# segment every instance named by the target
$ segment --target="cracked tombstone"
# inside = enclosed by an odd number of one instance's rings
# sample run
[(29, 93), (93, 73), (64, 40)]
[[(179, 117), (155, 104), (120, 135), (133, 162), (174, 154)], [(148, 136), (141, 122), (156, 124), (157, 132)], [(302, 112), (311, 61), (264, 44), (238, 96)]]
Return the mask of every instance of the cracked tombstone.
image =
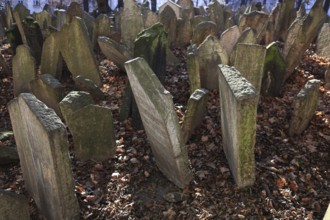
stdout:
[(14, 192), (7, 191), (1, 190), (0, 193), (0, 208), (1, 218), (3, 219), (12, 220), (16, 219), (23, 220), (30, 220), (29, 205), (29, 201), (25, 196), (17, 194)]
[(184, 144), (181, 129), (179, 125), (177, 116), (174, 110), (174, 106), (171, 94), (166, 90), (143, 58), (136, 58), (125, 63), (125, 66), (127, 73), (133, 92), (143, 123), (154, 157), (159, 168), (167, 178), (180, 188), (184, 188), (190, 182), (193, 177), (189, 165), (187, 151)]
[(279, 49), (277, 46), (276, 42), (273, 42), (266, 47), (266, 53), (264, 66), (264, 70), (262, 82), (261, 91), (262, 94), (275, 97), (280, 95), (281, 90), (286, 66), (285, 67), (285, 62)]
[(196, 89), (191, 95), (188, 101), (187, 108), (187, 112), (186, 112), (182, 126), (182, 128), (184, 143), (187, 143), (194, 131), (202, 122), (207, 112), (207, 105), (208, 91), (204, 89)]
[(53, 76), (48, 74), (41, 74), (40, 78), (32, 80), (30, 83), (32, 93), (41, 101), (47, 105), (49, 107), (53, 109), (60, 118), (63, 118), (61, 112), (59, 105), (59, 102), (64, 98), (65, 94), (65, 89), (63, 85)]
[(219, 65), (219, 87), (221, 115), (221, 128), (223, 140), (223, 146), (225, 154), (235, 181), (239, 187), (243, 187), (253, 185), (255, 181), (255, 165), (254, 148), (256, 140), (256, 127), (257, 107), (259, 98), (252, 84), (245, 79), (234, 67), (230, 67), (226, 65)]
[(166, 6), (159, 14), (159, 22), (163, 24), (164, 26), (165, 31), (168, 33), (168, 39), (169, 45), (171, 48), (174, 47), (175, 41), (176, 41), (177, 29), (177, 18), (174, 11), (170, 6)]
[(222, 33), (220, 38), (219, 43), (226, 51), (228, 55), (230, 55), (239, 38), (241, 34), (241, 33), (237, 25), (235, 25), (226, 30)]
[(123, 11), (120, 16), (120, 25), (121, 33), (123, 44), (127, 47), (129, 51), (133, 51), (134, 46), (134, 42), (139, 32), (143, 30), (144, 28), (144, 24), (143, 19), (140, 8), (139, 8), (134, 0), (126, 0), (125, 2)]
[(326, 13), (324, 12), (322, 4), (323, 0), (316, 0), (313, 6), (308, 15), (307, 15), (302, 18), (297, 18), (291, 25), (288, 31), (287, 37), (285, 41), (283, 52), (283, 56), (286, 62), (287, 67), (286, 69), (286, 73), (284, 77), (284, 81), (290, 76), (295, 68), (299, 63), (304, 53), (310, 45), (310, 44), (314, 39), (317, 36), (318, 32), (322, 25), (326, 17)]
[(317, 54), (325, 57), (330, 58), (330, 23), (324, 23), (322, 27), (318, 36), (316, 46), (317, 46), (316, 51)]
[(237, 49), (235, 61), (234, 65), (235, 67), (245, 79), (246, 79), (254, 86), (255, 90), (258, 95), (260, 94), (261, 84), (264, 72), (264, 67), (266, 52), (266, 48), (263, 46), (255, 44), (238, 44)]
[(32, 56), (30, 51), (28, 47), (24, 45), (19, 45), (16, 50), (16, 54), (13, 59), (12, 64), (13, 77), (14, 93), (15, 98), (20, 93), (26, 92), (30, 92), (31, 91), (30, 82), (31, 80), (35, 79), (37, 73), (36, 70), (36, 66), (34, 57)]
[(218, 77), (217, 70), (219, 64), (228, 64), (228, 56), (226, 52), (218, 42), (215, 36), (208, 36), (205, 40), (197, 49), (198, 64), (199, 70), (198, 68), (198, 73), (200, 77), (201, 88), (205, 88), (210, 90), (214, 89), (218, 89)]
[(288, 132), (290, 136), (299, 135), (301, 135), (306, 128), (307, 128), (310, 121), (315, 113), (316, 112), (318, 103), (319, 95), (320, 80), (313, 79), (308, 81), (307, 82), (302, 90), (301, 89), (295, 98), (293, 102), (293, 111), (289, 127), (289, 132)]
[(60, 80), (61, 80), (62, 76), (63, 66), (63, 58), (60, 52), (60, 40), (61, 40), (59, 32), (54, 32), (48, 36), (44, 42), (42, 51), (41, 56), (41, 72), (44, 74), (49, 74)]
[(89, 93), (73, 91), (68, 94), (60, 103), (60, 107), (65, 120), (73, 137), (74, 147), (74, 151), (77, 158), (81, 160), (90, 160), (103, 161), (112, 157), (115, 150), (115, 140), (113, 122), (111, 110), (110, 108), (95, 105)]
[(26, 93), (22, 93), (8, 104), (9, 111), (14, 133), (26, 188), (35, 201), (41, 214), (48, 219), (56, 220), (57, 219), (79, 219), (79, 207), (74, 188), (74, 182), (71, 169), (68, 149), (69, 145), (66, 127), (55, 113), (53, 109), (49, 108), (32, 94)]
[(87, 78), (92, 80), (96, 84), (100, 86), (102, 85), (97, 63), (92, 47), (91, 41), (90, 41), (87, 33), (86, 28), (81, 18), (77, 17), (74, 17), (69, 25), (65, 25), (60, 32), (60, 51), (67, 66), (69, 70), (72, 74), (74, 78), (80, 75)]

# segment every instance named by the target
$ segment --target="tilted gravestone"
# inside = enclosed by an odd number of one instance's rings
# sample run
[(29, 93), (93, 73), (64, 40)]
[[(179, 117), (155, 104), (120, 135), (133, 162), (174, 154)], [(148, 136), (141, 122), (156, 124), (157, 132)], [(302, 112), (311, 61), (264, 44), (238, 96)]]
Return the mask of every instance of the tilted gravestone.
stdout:
[(318, 36), (316, 46), (317, 44), (316, 53), (319, 55), (324, 56), (330, 58), (330, 23), (324, 23)]
[(24, 45), (19, 45), (16, 50), (16, 54), (13, 59), (12, 64), (13, 78), (14, 92), (14, 96), (18, 96), (19, 93), (28, 92), (32, 91), (31, 90), (30, 85), (30, 81), (34, 79), (35, 79), (37, 73), (36, 72), (36, 65), (34, 57), (32, 56), (30, 51), (28, 47)]
[(324, 12), (322, 4), (324, 2), (321, 0), (316, 0), (313, 6), (308, 15), (302, 18), (297, 18), (291, 25), (288, 31), (287, 37), (285, 41), (283, 52), (283, 56), (286, 62), (287, 67), (286, 72), (284, 79), (285, 81), (289, 77), (297, 65), (299, 64), (300, 60), (309, 46), (316, 36), (324, 21), (326, 17), (326, 13)]
[(198, 89), (192, 93), (188, 101), (187, 108), (187, 112), (186, 112), (182, 126), (183, 135), (184, 143), (187, 143), (194, 131), (202, 122), (207, 112), (207, 105), (208, 91), (204, 89)]
[(189, 184), (190, 181), (193, 177), (189, 165), (187, 151), (184, 145), (182, 134), (178, 121), (177, 116), (174, 110), (174, 106), (171, 94), (166, 90), (143, 58), (136, 58), (125, 63), (125, 66), (127, 73), (133, 92), (143, 123), (152, 151), (159, 169), (164, 173), (166, 177), (179, 187), (182, 188)]
[(14, 220), (15, 219), (26, 220), (30, 220), (29, 206), (29, 202), (27, 198), (21, 195), (19, 195), (13, 192), (10, 192), (1, 190), (0, 193), (0, 210), (1, 218), (4, 219), (10, 220), (10, 219)]
[(245, 79), (247, 79), (254, 87), (257, 94), (260, 94), (261, 84), (264, 72), (264, 67), (266, 52), (266, 48), (263, 46), (255, 44), (238, 44), (237, 49), (235, 61), (234, 65), (235, 67)]
[(257, 41), (260, 42), (264, 35), (265, 34), (266, 26), (268, 23), (269, 15), (266, 14), (266, 13), (258, 11), (254, 11), (248, 14), (243, 14), (239, 22), (239, 27), (240, 31), (242, 31), (249, 27), (255, 30), (257, 35)]
[(165, 31), (168, 33), (168, 39), (169, 45), (170, 47), (174, 47), (176, 39), (177, 33), (177, 18), (174, 11), (173, 10), (170, 6), (166, 6), (163, 11), (162, 10), (159, 14), (159, 22), (163, 24), (164, 26)]
[(63, 68), (63, 58), (60, 52), (61, 48), (60, 49), (61, 42), (60, 33), (58, 32), (54, 32), (48, 36), (44, 42), (41, 57), (41, 72), (44, 74), (49, 74), (60, 80), (61, 80)]
[(230, 55), (239, 38), (241, 34), (237, 25), (235, 25), (226, 30), (222, 33), (220, 38), (219, 43), (226, 51), (228, 55)]
[(209, 17), (210, 21), (213, 21), (216, 25), (216, 34), (221, 34), (224, 30), (225, 25), (224, 24), (224, 10), (222, 5), (217, 1), (213, 1), (208, 5), (209, 9)]
[(274, 34), (273, 39), (275, 40), (279, 40), (283, 41), (286, 39), (288, 30), (292, 22), (295, 18), (295, 11), (296, 11), (294, 7), (295, 3), (295, 0), (286, 0), (288, 1), (284, 1), (281, 3), (276, 5), (276, 7), (273, 11), (271, 16), (273, 17), (274, 23)]
[(143, 30), (144, 28), (144, 24), (143, 19), (140, 8), (139, 8), (134, 0), (126, 0), (125, 2), (123, 11), (120, 16), (120, 26), (122, 39), (123, 43), (128, 49), (132, 51), (134, 47), (134, 41), (139, 32)]
[(94, 23), (92, 41), (92, 43), (94, 47), (97, 45), (97, 38), (100, 36), (110, 37), (111, 33), (111, 28), (110, 28), (112, 24), (111, 18), (104, 14), (100, 14), (95, 20)]
[(286, 67), (285, 62), (279, 49), (277, 46), (276, 42), (273, 42), (266, 47), (266, 52), (263, 75), (261, 91), (262, 94), (272, 96), (279, 96), (280, 94)]
[(26, 17), (30, 15), (30, 11), (25, 7), (23, 3), (18, 3), (14, 8), (13, 13), (17, 12), (21, 21), (25, 19)]
[(60, 103), (60, 107), (65, 120), (73, 137), (74, 147), (74, 151), (77, 158), (81, 160), (90, 160), (103, 161), (112, 157), (115, 151), (115, 137), (111, 109), (105, 107), (93, 105), (92, 97), (87, 92), (78, 92), (74, 91), (69, 93)]
[(65, 94), (65, 89), (63, 85), (53, 76), (48, 74), (41, 74), (40, 78), (32, 80), (30, 83), (32, 93), (41, 101), (54, 110), (59, 117), (62, 118), (61, 110), (60, 110), (59, 106), (59, 102), (64, 98)]
[(23, 93), (9, 103), (8, 107), (15, 137), (26, 188), (34, 199), (39, 209), (40, 213), (48, 219), (79, 219), (79, 208), (77, 199), (75, 195), (73, 178), (69, 158), (68, 150), (69, 146), (66, 128), (54, 111), (36, 98), (33, 94)]
[(156, 23), (157, 23), (159, 19), (158, 18), (157, 14), (149, 10), (145, 13), (147, 14), (143, 16), (144, 23), (144, 27), (147, 28), (151, 27), (152, 26)]
[(78, 77), (76, 76), (81, 75), (92, 80), (96, 84), (101, 87), (101, 80), (96, 59), (94, 55), (93, 49), (87, 33), (86, 28), (81, 18), (78, 17), (74, 17), (69, 25), (65, 25), (60, 32), (60, 51), (67, 66), (73, 77)]
[(208, 36), (203, 43), (201, 43), (197, 50), (198, 61), (200, 81), (201, 83), (201, 88), (212, 89), (218, 89), (218, 77), (217, 70), (219, 64), (228, 64), (228, 56), (226, 52), (218, 42), (215, 36)]
[(293, 109), (292, 116), (290, 121), (289, 132), (288, 132), (290, 136), (298, 135), (302, 134), (305, 129), (307, 128), (309, 123), (316, 111), (318, 103), (319, 95), (320, 80), (313, 79), (309, 81), (305, 84), (304, 88), (300, 90), (295, 99), (293, 102)]
[(48, 12), (44, 10), (40, 12), (35, 14), (35, 19), (36, 21), (39, 25), (43, 34), (44, 39), (45, 38), (49, 36), (50, 32), (48, 28), (51, 26), (52, 26), (52, 15)]
[(120, 70), (125, 72), (126, 71), (124, 65), (124, 63), (133, 57), (133, 56), (129, 50), (124, 46), (109, 38), (100, 36), (99, 38), (98, 36), (98, 43), (100, 47), (103, 54), (117, 65)]
[(193, 43), (198, 45), (202, 43), (209, 35), (214, 36), (216, 36), (217, 31), (216, 29), (216, 25), (214, 22), (210, 21), (207, 21), (199, 23), (193, 31), (192, 41)]
[(233, 49), (230, 55), (230, 59), (229, 61), (230, 65), (233, 65), (235, 62), (237, 48), (238, 44), (242, 43), (249, 44), (257, 44), (257, 38), (256, 31), (251, 28), (247, 28), (242, 32)]
[(252, 84), (247, 81), (235, 68), (224, 65), (219, 65), (219, 86), (221, 114), (221, 129), (223, 142), (223, 146), (225, 154), (236, 183), (240, 187), (252, 185), (255, 181), (255, 164), (254, 149), (256, 138), (256, 122), (258, 98), (259, 98)]
[(73, 79), (75, 84), (75, 88), (80, 91), (85, 91), (89, 93), (93, 98), (95, 102), (106, 99), (104, 94), (98, 86), (91, 80), (80, 75), (79, 75)]
[(192, 38), (192, 32), (191, 19), (193, 16), (193, 9), (184, 9), (182, 12), (182, 18), (180, 18), (178, 19), (177, 28), (177, 36), (176, 45), (181, 46), (187, 46)]

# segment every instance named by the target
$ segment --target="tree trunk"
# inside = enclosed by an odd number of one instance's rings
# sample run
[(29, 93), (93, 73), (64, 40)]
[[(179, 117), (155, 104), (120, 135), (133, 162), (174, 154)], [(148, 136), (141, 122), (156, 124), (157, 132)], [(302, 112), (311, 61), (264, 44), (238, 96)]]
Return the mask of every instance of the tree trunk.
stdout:
[(151, 10), (152, 12), (156, 12), (157, 8), (157, 0), (151, 0)]
[(325, 2), (323, 8), (326, 13), (328, 12), (330, 4), (330, 0), (325, 0)]

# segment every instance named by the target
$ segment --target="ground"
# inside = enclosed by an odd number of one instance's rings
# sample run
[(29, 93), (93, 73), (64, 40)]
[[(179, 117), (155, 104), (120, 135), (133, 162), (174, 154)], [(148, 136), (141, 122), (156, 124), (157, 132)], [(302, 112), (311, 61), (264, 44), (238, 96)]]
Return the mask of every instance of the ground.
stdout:
[[(133, 128), (130, 119), (119, 122), (119, 111), (123, 94), (123, 89), (127, 79), (112, 62), (100, 54), (97, 57), (103, 81), (102, 89), (107, 98), (97, 104), (111, 108), (113, 114), (117, 147), (115, 156), (101, 163), (93, 161), (78, 161), (74, 156), (74, 151), (71, 145), (70, 152), (76, 193), (80, 207), (81, 219), (276, 219), (322, 219), (330, 200), (330, 95), (330, 91), (324, 88), (324, 75), (325, 69), (330, 60), (317, 56), (311, 47), (306, 53), (301, 63), (286, 83), (279, 97), (260, 97), (258, 108), (255, 152), (256, 166), (256, 182), (252, 187), (240, 188), (235, 184), (223, 151), (220, 125), (219, 102), (219, 95), (217, 91), (210, 91), (207, 114), (203, 122), (186, 145), (194, 178), (186, 188), (180, 189), (165, 178), (157, 167), (144, 131)], [(292, 110), (292, 103), (295, 96), (308, 80), (313, 78), (320, 79), (322, 83), (318, 108), (307, 129), (303, 134), (295, 137), (288, 137), (287, 132)], [(175, 48), (174, 52), (181, 61), (177, 66), (168, 66), (165, 88), (172, 93), (180, 124), (183, 120), (189, 95), (189, 85), (186, 67), (186, 50)], [(0, 189), (22, 194), (30, 198), (31, 219), (43, 219), (24, 187), (24, 179), (19, 164), (12, 164), (0, 168)], [(0, 109), (0, 131), (11, 131), (10, 119), (6, 106), (13, 97), (12, 75), (1, 71)], [(2, 45), (1, 52), (10, 66), (12, 55), (7, 45)], [(14, 137), (0, 142), (0, 146), (15, 146)], [(69, 80), (65, 85), (71, 88)]]

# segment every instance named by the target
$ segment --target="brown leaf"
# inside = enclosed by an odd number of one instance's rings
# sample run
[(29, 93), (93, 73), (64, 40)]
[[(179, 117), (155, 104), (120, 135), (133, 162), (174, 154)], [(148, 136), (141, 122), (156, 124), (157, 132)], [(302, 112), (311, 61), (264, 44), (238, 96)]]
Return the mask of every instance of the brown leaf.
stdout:
[(278, 188), (282, 189), (283, 188), (287, 185), (287, 182), (285, 178), (283, 177), (281, 177), (277, 180), (277, 184)]
[(297, 181), (290, 181), (290, 185), (289, 186), (292, 191), (297, 192), (298, 190), (298, 186), (296, 182)]

